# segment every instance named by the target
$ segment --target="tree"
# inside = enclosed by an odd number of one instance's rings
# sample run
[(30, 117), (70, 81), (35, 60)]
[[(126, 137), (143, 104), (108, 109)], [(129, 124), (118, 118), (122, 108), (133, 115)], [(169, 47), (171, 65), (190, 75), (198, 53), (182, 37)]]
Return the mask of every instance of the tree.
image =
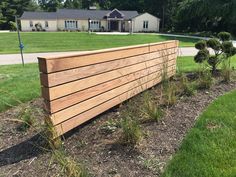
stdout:
[[(233, 45), (231, 40), (230, 42), (231, 36), (231, 34), (227, 32), (221, 32), (218, 34), (218, 38), (213, 38), (206, 41), (200, 41), (195, 44), (195, 48), (199, 50), (197, 54), (194, 58), (194, 61), (197, 63), (202, 63), (205, 61), (207, 61), (207, 63), (211, 68), (212, 73), (215, 74), (217, 69), (217, 67), (220, 63), (224, 61), (228, 61), (230, 57), (231, 57), (236, 54), (236, 49)], [(214, 51), (214, 55), (210, 55), (208, 48), (210, 48)], [(230, 66), (230, 61), (229, 63), (229, 68)]]
[(63, 0), (40, 0), (39, 3), (41, 8), (46, 11), (53, 12), (54, 12), (59, 8), (63, 7)]
[(66, 8), (75, 9), (82, 9), (82, 0), (66, 0), (64, 4), (65, 9)]
[(32, 11), (39, 10), (39, 6), (37, 5), (35, 1), (31, 0), (1, 0), (0, 3), (0, 29), (5, 30), (14, 30), (15, 28), (14, 21), (15, 23), (15, 15), (20, 16), (22, 15), (24, 11)]

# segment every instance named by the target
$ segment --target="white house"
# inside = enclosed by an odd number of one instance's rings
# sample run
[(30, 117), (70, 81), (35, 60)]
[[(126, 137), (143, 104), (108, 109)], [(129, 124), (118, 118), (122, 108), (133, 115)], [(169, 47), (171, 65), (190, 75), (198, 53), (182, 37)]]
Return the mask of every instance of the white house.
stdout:
[(21, 27), (22, 31), (34, 31), (38, 30), (51, 31), (72, 30), (70, 31), (89, 31), (87, 30), (96, 31), (108, 31), (131, 32), (158, 32), (159, 30), (160, 19), (148, 13), (140, 14), (136, 11), (120, 11), (116, 9), (110, 11), (108, 10), (99, 10), (65, 9), (60, 9), (55, 12), (24, 12), (20, 19), (21, 21)]

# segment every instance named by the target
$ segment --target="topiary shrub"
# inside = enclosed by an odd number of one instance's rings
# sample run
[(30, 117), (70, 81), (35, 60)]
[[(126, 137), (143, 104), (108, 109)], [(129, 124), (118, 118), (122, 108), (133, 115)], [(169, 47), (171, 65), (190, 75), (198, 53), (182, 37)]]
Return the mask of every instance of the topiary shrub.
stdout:
[(218, 35), (218, 38), (222, 41), (230, 41), (231, 39), (231, 34), (228, 32), (222, 32), (218, 33), (217, 37)]
[(206, 49), (201, 49), (203, 50), (199, 50), (199, 51), (195, 57), (194, 56), (194, 61), (197, 63), (202, 63), (207, 60), (208, 60), (208, 59), (210, 55), (209, 56), (209, 51)]
[(195, 48), (199, 50), (201, 50), (206, 49), (207, 45), (205, 40), (200, 40), (202, 41), (198, 41), (195, 45)]

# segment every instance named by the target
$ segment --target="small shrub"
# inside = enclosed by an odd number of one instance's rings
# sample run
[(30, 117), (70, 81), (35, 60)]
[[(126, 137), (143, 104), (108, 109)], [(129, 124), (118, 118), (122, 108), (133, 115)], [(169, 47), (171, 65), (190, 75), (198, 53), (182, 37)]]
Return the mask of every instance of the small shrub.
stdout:
[(195, 94), (196, 90), (195, 91), (195, 86), (194, 84), (189, 82), (188, 78), (184, 75), (181, 77), (181, 83), (182, 95), (191, 96)]
[(206, 49), (202, 49), (204, 50), (200, 50), (197, 54), (198, 55), (194, 56), (194, 61), (197, 63), (202, 63), (207, 60), (208, 60), (209, 56), (209, 51)]
[(205, 49), (207, 45), (205, 40), (202, 40), (200, 41), (195, 44), (195, 48), (199, 50), (201, 50)]
[(163, 112), (161, 108), (156, 104), (154, 102), (151, 98), (149, 94), (145, 93), (144, 98), (144, 103), (142, 111), (145, 117), (149, 119), (153, 120), (157, 122), (162, 118), (164, 113)]
[(229, 61), (225, 60), (222, 64), (221, 76), (223, 77), (223, 82), (229, 83), (231, 80), (231, 74), (232, 72), (230, 66)]
[(120, 125), (118, 121), (111, 120), (107, 120), (109, 121), (106, 121), (104, 125), (102, 125), (102, 127), (100, 129), (103, 133), (108, 134), (110, 134), (116, 131), (119, 126), (120, 128)]
[(170, 106), (174, 105), (177, 101), (177, 87), (171, 82), (170, 81), (165, 89), (164, 87), (164, 99), (162, 100), (163, 102), (162, 104), (166, 106)]
[(218, 38), (222, 41), (229, 41), (231, 38), (231, 34), (228, 32), (221, 32), (218, 34)]
[(133, 146), (137, 144), (142, 138), (142, 132), (140, 127), (137, 122), (138, 121), (133, 120), (130, 116), (131, 115), (128, 115), (123, 118), (121, 122), (122, 136), (122, 141), (124, 144)]
[(68, 156), (61, 150), (54, 150), (53, 152), (53, 156), (56, 161), (58, 162), (61, 167), (63, 172), (64, 172), (67, 177), (88, 177), (89, 175), (86, 169), (80, 164), (79, 164), (74, 160)]
[(213, 80), (211, 72), (207, 70), (204, 71), (199, 74), (198, 82), (197, 80), (198, 84), (198, 88), (201, 89), (208, 89), (212, 86), (213, 82)]

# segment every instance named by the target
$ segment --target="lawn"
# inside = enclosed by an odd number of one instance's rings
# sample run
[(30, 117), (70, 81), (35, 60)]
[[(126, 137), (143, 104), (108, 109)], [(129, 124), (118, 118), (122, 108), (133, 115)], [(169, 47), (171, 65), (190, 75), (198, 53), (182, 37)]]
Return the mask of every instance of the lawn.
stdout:
[(236, 175), (236, 116), (236, 91), (232, 92), (220, 97), (220, 98), (212, 103), (202, 114), (199, 118), (194, 128), (190, 130), (190, 131), (184, 140), (179, 150), (169, 164), (163, 176), (164, 177), (197, 177), (201, 176), (208, 177), (235, 177)]
[[(120, 35), (100, 35), (84, 33), (74, 32), (29, 32), (27, 33), (21, 33), (22, 40), (25, 47), (24, 52), (28, 53), (37, 52), (67, 51), (71, 51), (94, 50), (99, 49), (116, 47), (148, 43), (157, 42), (176, 39), (180, 41), (180, 46), (185, 47), (189, 46), (193, 46), (197, 39), (185, 38), (180, 38), (163, 36), (147, 34)], [(10, 33), (0, 33), (0, 54), (15, 53), (19, 52), (18, 44), (17, 33), (12, 32)]]
[[(16, 65), (0, 66), (0, 112), (1, 112), (13, 106), (15, 106), (21, 103), (22, 102), (26, 102), (31, 100), (40, 96), (40, 85), (39, 80), (38, 65), (36, 64), (26, 64), (24, 68), (22, 65)], [(177, 65), (179, 70), (183, 72), (187, 72), (197, 70), (198, 66), (193, 60), (193, 57), (179, 57), (177, 61)], [(236, 67), (236, 58), (235, 56), (232, 60), (232, 65)]]
[(15, 106), (23, 102), (26, 102), (38, 97), (39, 97), (40, 93), (40, 85), (39, 80), (38, 65), (36, 64), (26, 64), (24, 68), (22, 65), (18, 65), (0, 66), (0, 112), (5, 110), (13, 106)]
[[(199, 67), (199, 65), (198, 64), (194, 62), (193, 57), (189, 56), (190, 57), (179, 57), (177, 61), (177, 69), (182, 72), (190, 72), (197, 71)], [(231, 66), (235, 68), (236, 68), (236, 56), (234, 56), (231, 60)]]

